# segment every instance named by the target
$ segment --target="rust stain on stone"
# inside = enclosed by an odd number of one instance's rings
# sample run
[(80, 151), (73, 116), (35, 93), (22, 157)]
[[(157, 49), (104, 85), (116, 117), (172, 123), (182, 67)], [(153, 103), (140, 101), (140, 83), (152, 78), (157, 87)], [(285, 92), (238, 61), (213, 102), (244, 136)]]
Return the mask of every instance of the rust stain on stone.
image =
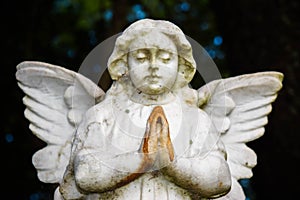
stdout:
[(154, 128), (156, 136), (157, 138), (158, 136), (158, 141), (166, 147), (169, 153), (169, 157), (170, 161), (173, 161), (174, 159), (174, 153), (173, 148), (170, 137), (169, 124), (166, 117), (162, 107), (160, 106), (156, 106), (153, 110), (148, 120), (148, 125), (149, 123), (151, 128), (153, 128), (153, 126), (155, 126)]
[[(114, 188), (118, 188), (127, 184), (136, 179), (142, 175), (150, 169), (154, 163), (155, 159), (149, 155), (155, 153), (157, 149), (158, 142), (162, 143), (162, 145), (166, 147), (169, 153), (169, 157), (170, 161), (174, 161), (174, 154), (173, 147), (171, 142), (169, 129), (169, 125), (163, 110), (162, 106), (156, 106), (151, 113), (148, 119), (147, 123), (147, 127), (145, 132), (143, 141), (139, 150), (139, 152), (143, 153), (143, 161), (140, 167), (133, 173), (129, 175), (116, 184)], [(148, 149), (151, 148), (151, 150)]]
[(217, 185), (220, 187), (224, 186), (223, 185), (223, 182), (221, 182)]

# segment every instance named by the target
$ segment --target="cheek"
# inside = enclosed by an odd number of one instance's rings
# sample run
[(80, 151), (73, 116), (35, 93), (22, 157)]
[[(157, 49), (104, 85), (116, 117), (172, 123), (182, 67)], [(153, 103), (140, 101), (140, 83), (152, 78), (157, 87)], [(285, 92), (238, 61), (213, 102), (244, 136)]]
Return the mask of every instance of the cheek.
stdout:
[(141, 66), (138, 67), (130, 68), (129, 75), (132, 82), (135, 86), (139, 86), (140, 85), (144, 82), (146, 74), (145, 73), (146, 68), (145, 68)]
[(139, 71), (140, 70), (131, 70), (129, 73), (131, 81), (132, 81), (134, 85), (136, 85), (140, 83), (142, 79), (140, 74)]
[(147, 63), (138, 63), (131, 60), (130, 59), (128, 63), (129, 67), (129, 75), (130, 73), (132, 77), (135, 76), (142, 76), (144, 73), (141, 72), (145, 72), (145, 71), (147, 67)]
[(144, 71), (145, 73), (145, 70), (149, 67), (149, 63), (146, 61), (142, 63), (130, 59), (128, 62), (129, 70), (133, 73), (139, 73)]
[(161, 78), (159, 81), (159, 85), (163, 86), (163, 88), (170, 90), (173, 86), (176, 80), (177, 74), (177, 70), (172, 68), (165, 68), (167, 67), (163, 68), (165, 70), (161, 70), (161, 74), (158, 74), (162, 77)]
[(160, 70), (160, 74), (165, 78), (168, 79), (176, 81), (175, 80), (177, 76), (178, 68), (177, 62), (174, 63), (170, 64), (166, 65), (166, 64), (161, 66)]
[(165, 83), (166, 87), (171, 88), (172, 88), (176, 80), (177, 74), (176, 70), (174, 73), (173, 70), (171, 75), (171, 71), (169, 75), (170, 76), (165, 77)]

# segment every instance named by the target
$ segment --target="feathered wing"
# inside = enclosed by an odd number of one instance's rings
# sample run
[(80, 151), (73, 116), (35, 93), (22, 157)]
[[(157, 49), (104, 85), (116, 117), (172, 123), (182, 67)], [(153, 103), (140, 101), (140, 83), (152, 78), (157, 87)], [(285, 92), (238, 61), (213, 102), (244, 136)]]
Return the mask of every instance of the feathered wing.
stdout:
[(48, 183), (58, 183), (62, 180), (64, 172), (69, 160), (71, 149), (71, 141), (77, 125), (81, 120), (82, 115), (92, 106), (101, 100), (105, 93), (95, 84), (90, 80), (83, 76), (77, 73), (58, 66), (40, 62), (31, 62), (27, 61), (19, 64), (17, 67), (16, 77), (18, 81), (18, 84), (25, 94), (22, 102), (26, 105), (25, 116), (30, 122), (30, 130), (40, 139), (47, 143), (47, 146), (35, 153), (32, 159), (33, 164), (37, 170), (39, 179), (43, 182)]
[(222, 198), (225, 199), (245, 199), (241, 186), (236, 182), (240, 179), (252, 177), (252, 169), (257, 163), (257, 157), (255, 152), (245, 144), (259, 138), (264, 134), (264, 127), (268, 122), (267, 117), (272, 108), (271, 103), (275, 101), (278, 92), (282, 87), (283, 74), (276, 72), (261, 72), (259, 73), (249, 74), (223, 79), (213, 81), (198, 89), (199, 99), (199, 107), (206, 111), (211, 118), (214, 125), (220, 133), (220, 138), (225, 146), (227, 154), (227, 160), (232, 176), (233, 183), (231, 192)]

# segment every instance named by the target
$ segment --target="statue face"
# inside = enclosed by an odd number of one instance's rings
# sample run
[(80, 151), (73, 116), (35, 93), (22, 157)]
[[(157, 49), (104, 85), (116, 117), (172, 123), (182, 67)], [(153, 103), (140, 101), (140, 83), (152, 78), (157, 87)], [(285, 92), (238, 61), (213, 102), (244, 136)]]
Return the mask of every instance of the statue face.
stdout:
[(142, 92), (148, 94), (161, 94), (171, 90), (176, 80), (178, 69), (178, 60), (177, 49), (174, 43), (166, 36), (160, 33), (153, 33), (153, 32), (141, 37), (131, 43), (130, 47), (130, 51), (128, 55), (128, 59), (129, 73), (131, 80), (135, 87)]

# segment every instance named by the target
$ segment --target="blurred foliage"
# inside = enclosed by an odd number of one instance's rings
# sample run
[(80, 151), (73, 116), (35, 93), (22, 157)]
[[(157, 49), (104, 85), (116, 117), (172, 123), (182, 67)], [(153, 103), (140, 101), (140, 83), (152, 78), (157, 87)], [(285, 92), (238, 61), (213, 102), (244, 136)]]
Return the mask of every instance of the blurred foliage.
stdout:
[(37, 60), (59, 65), (77, 71), (83, 60), (94, 47), (107, 38), (122, 31), (131, 23), (141, 18), (166, 19), (178, 25), (184, 33), (200, 43), (215, 61), (223, 77), (227, 77), (246, 73), (270, 70), (282, 71), (285, 76), (283, 88), (274, 104), (266, 130), (265, 136), (249, 144), (258, 155), (258, 164), (254, 169), (254, 177), (249, 180), (241, 180), (249, 199), (294, 198), (299, 187), (298, 178), (299, 165), (293, 162), (300, 161), (300, 150), (298, 129), (300, 110), (300, 87), (299, 83), (300, 77), (300, 23), (299, 19), (300, 3), (296, 0), (267, 0), (263, 1), (255, 0), (229, 0), (225, 1), (215, 0), (167, 0), (163, 1), (153, 0), (130, 1), (122, 0), (117, 1), (101, 0), (43, 0), (20, 1), (2, 1), (0, 14), (3, 25), (1, 46), (4, 51), (1, 55), (4, 73), (0, 73), (2, 90), (6, 96), (2, 98), (4, 107), (3, 119), (1, 125), (1, 136), (2, 158), (6, 161), (4, 168), (7, 188), (2, 196), (6, 199), (28, 199), (32, 200), (51, 199), (56, 185), (42, 184), (37, 178), (36, 172), (31, 163), (31, 155), (45, 145), (31, 133), (28, 127), (28, 121), (23, 117), (24, 106), (21, 101), (23, 94), (17, 86), (14, 75), (16, 65), (20, 62), (26, 60)]

